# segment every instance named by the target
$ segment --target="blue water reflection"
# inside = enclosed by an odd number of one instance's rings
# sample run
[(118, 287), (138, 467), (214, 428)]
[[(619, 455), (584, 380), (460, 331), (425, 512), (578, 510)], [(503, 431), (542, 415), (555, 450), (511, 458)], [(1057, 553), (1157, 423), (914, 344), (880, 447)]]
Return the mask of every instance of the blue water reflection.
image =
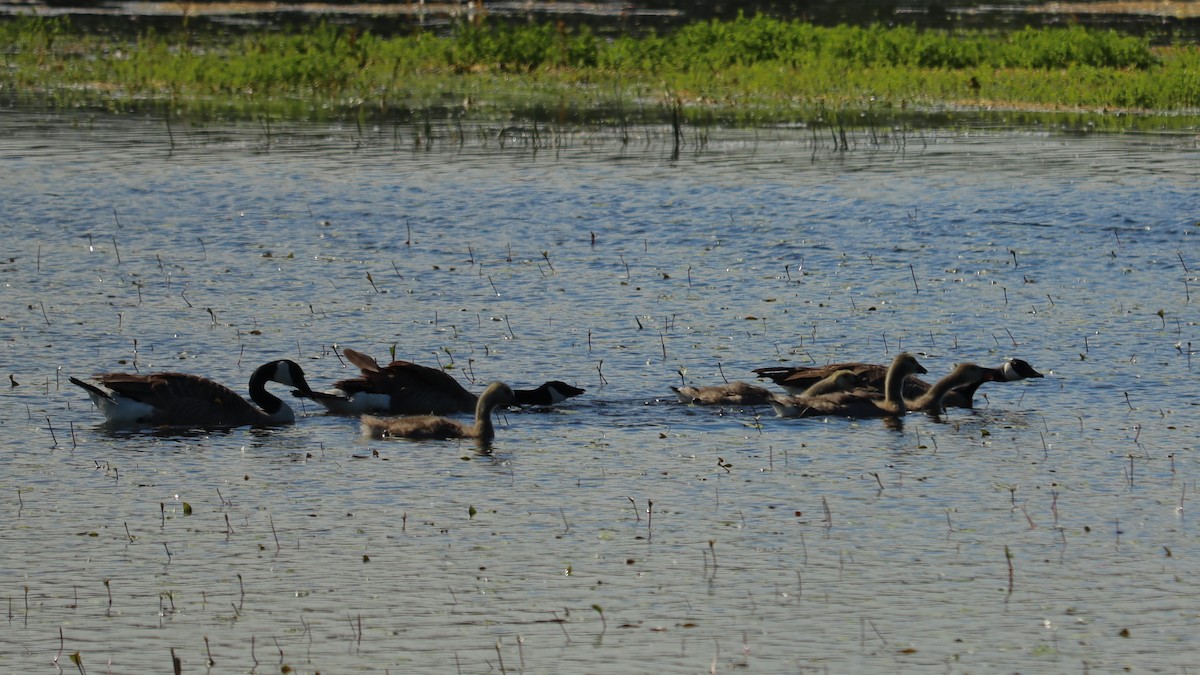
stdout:
[[(0, 411), (6, 530), (0, 545), (11, 622), (0, 662), (25, 671), (78, 651), (89, 669), (160, 670), (173, 647), (191, 671), (210, 656), (219, 667), (402, 671), (520, 669), (543, 672), (752, 670), (1069, 670), (1087, 667), (1179, 670), (1198, 648), (1186, 605), (1197, 547), (1188, 513), (1194, 485), (1197, 246), (1196, 137), (1185, 135), (1073, 135), (1017, 130), (941, 130), (839, 153), (803, 130), (719, 131), (674, 159), (664, 130), (643, 130), (638, 145), (572, 129), (550, 147), (500, 143), (487, 129), (430, 151), (338, 128), (192, 130), (171, 140), (156, 121), (10, 113), (0, 147), (4, 363), (12, 379)], [(317, 389), (347, 375), (336, 346), (444, 367), (474, 390), (497, 378), (519, 387), (561, 378), (589, 392), (550, 413), (507, 413), (490, 457), (460, 443), (366, 442), (353, 421), (304, 409), (294, 428), (190, 435), (110, 434), (66, 375), (132, 369), (201, 372), (243, 392), (254, 367), (275, 357), (299, 360)], [(875, 420), (778, 420), (767, 411), (699, 409), (676, 404), (669, 385), (750, 378), (753, 367), (855, 360), (881, 362), (908, 349), (937, 377), (962, 360), (992, 365), (1018, 355), (1048, 375), (1044, 380), (984, 386), (975, 412), (954, 410), (941, 421), (912, 415), (898, 432)]]

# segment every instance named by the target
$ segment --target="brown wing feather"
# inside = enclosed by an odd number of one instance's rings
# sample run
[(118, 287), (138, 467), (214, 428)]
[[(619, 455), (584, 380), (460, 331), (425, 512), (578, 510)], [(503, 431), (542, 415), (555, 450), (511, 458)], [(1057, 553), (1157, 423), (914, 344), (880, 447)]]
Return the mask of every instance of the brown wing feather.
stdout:
[(390, 412), (398, 414), (443, 414), (474, 411), (478, 398), (468, 391), (451, 376), (442, 370), (405, 361), (394, 361), (382, 368), (371, 356), (349, 349), (344, 349), (343, 353), (350, 362), (360, 368), (360, 377), (339, 381), (334, 385), (349, 396), (358, 393), (384, 394), (390, 398)]
[[(838, 363), (818, 366), (774, 367), (757, 369), (753, 372), (770, 379), (780, 385), (798, 390), (806, 389), (839, 370), (849, 370), (856, 376), (863, 387), (883, 390), (888, 366), (875, 364), (857, 363)], [(928, 383), (914, 376), (909, 376), (905, 381), (904, 396), (914, 398), (923, 394), (931, 387)]]
[(839, 370), (849, 370), (857, 377), (862, 384), (869, 387), (882, 389), (888, 367), (874, 364), (852, 363), (842, 363), (816, 367), (798, 367), (781, 380), (776, 380), (781, 384), (796, 387), (809, 387)]
[(376, 360), (370, 356), (352, 349), (347, 348), (343, 350), (344, 356), (354, 365), (364, 372), (378, 372), (380, 369)]
[(467, 390), (451, 376), (442, 370), (403, 361), (396, 361), (385, 367), (384, 373), (388, 379), (392, 412), (445, 414), (455, 412), (473, 412), (479, 398)]

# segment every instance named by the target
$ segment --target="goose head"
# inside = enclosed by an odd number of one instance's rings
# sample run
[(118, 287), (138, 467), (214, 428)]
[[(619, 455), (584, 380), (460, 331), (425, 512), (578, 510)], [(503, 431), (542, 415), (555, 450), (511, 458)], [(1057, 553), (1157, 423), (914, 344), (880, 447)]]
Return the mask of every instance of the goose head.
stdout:
[(309, 393), (313, 391), (307, 382), (302, 368), (292, 360), (279, 360), (268, 365), (274, 369), (269, 370), (267, 380), (279, 383), (285, 386), (292, 387), (301, 392)]
[(498, 407), (506, 407), (512, 405), (516, 402), (516, 396), (513, 389), (508, 385), (502, 382), (498, 381), (489, 385), (481, 395), (478, 402), (478, 410), (489, 412)]
[(908, 353), (902, 353), (895, 358), (893, 362), (893, 367), (898, 369), (906, 374), (928, 374), (927, 369), (917, 361), (916, 357)]
[(292, 360), (278, 360), (263, 365), (256, 369), (250, 378), (249, 389), (251, 400), (261, 407), (264, 412), (274, 422), (290, 423), (295, 421), (294, 411), (281, 400), (266, 390), (265, 386), (267, 382), (275, 382), (290, 387), (295, 387), (297, 392), (302, 392), (306, 395), (313, 393), (300, 366)]
[(568, 399), (585, 393), (584, 389), (573, 386), (561, 381), (549, 381), (532, 390), (513, 389), (515, 405), (538, 405), (543, 406), (556, 404)]
[(999, 379), (1005, 381), (1014, 381), (1032, 378), (1042, 378), (1045, 376), (1037, 371), (1027, 362), (1021, 359), (1014, 358), (1004, 363), (999, 369)]

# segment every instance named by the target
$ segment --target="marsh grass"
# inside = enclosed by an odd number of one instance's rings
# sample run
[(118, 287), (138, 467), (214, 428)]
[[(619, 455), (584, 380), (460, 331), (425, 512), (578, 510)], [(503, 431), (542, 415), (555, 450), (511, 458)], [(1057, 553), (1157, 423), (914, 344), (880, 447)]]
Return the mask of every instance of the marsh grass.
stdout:
[(123, 112), (156, 111), (204, 120), (219, 118), (313, 120), (443, 119), (523, 117), (557, 123), (581, 121), (622, 127), (634, 121), (692, 125), (716, 122), (746, 125), (786, 122), (823, 112), (891, 113), (916, 110), (1007, 110), (1056, 113), (1153, 112), (1175, 116), (1194, 115), (1200, 106), (1200, 53), (1188, 46), (1151, 47), (1147, 39), (1076, 27), (998, 32), (921, 30), (904, 27), (824, 27), (760, 17), (694, 23), (668, 34), (602, 38), (585, 26), (461, 24), (445, 35), (422, 32), (391, 38), (323, 23), (245, 34), (143, 31), (129, 36), (89, 33), (64, 18), (21, 17), (0, 21), (3, 44), (0, 96), (16, 102)]

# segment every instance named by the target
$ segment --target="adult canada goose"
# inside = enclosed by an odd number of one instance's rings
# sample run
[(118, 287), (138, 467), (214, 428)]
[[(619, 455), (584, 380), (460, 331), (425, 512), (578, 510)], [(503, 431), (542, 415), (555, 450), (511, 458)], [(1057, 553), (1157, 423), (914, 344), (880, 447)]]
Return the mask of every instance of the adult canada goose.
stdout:
[(779, 417), (845, 416), (850, 417), (898, 417), (906, 412), (903, 390), (904, 380), (913, 374), (922, 374), (928, 372), (911, 354), (901, 353), (895, 357), (886, 374), (883, 399), (877, 391), (862, 388), (813, 396), (776, 396), (770, 402)]
[(532, 406), (548, 406), (556, 404), (568, 399), (585, 393), (585, 389), (576, 387), (561, 381), (556, 380), (546, 382), (533, 389), (514, 389), (515, 405)]
[(984, 380), (973, 384), (956, 387), (949, 391), (944, 399), (943, 407), (952, 407), (973, 408), (973, 397), (980, 386), (987, 381), (1003, 382), (1016, 381), (1033, 378), (1044, 378), (1043, 374), (1037, 371), (1026, 361), (1014, 358), (997, 367), (990, 369), (992, 373), (991, 379)]
[[(774, 395), (769, 389), (759, 386), (740, 381), (719, 385), (692, 387), (671, 387), (681, 402), (698, 405), (714, 405), (743, 406), (764, 405), (770, 402)], [(857, 386), (858, 380), (850, 370), (841, 370), (833, 373), (811, 386), (803, 395), (810, 396), (850, 390)]]
[[(347, 348), (342, 351), (348, 361), (360, 369), (360, 376), (339, 381), (334, 385), (338, 392), (294, 391), (293, 395), (310, 399), (325, 407), (328, 411), (339, 414), (359, 414), (367, 412), (379, 412), (395, 414), (430, 414), (441, 415), (475, 410), (479, 397), (467, 390), (445, 371), (405, 361), (394, 361), (386, 366), (381, 366), (369, 355)], [(559, 381), (551, 381), (531, 390), (514, 390), (515, 405), (551, 405), (581, 394), (586, 391)]]
[[(840, 363), (811, 367), (774, 367), (760, 368), (753, 371), (761, 377), (770, 379), (792, 394), (802, 394), (817, 381), (838, 370), (849, 370), (859, 377), (862, 386), (882, 391), (887, 368), (883, 365), (860, 363)], [(1043, 378), (1042, 374), (1037, 371), (1026, 361), (1019, 359), (1012, 359), (992, 369), (993, 377), (987, 381), (1016, 381), (1031, 378)], [(972, 408), (974, 395), (981, 382), (952, 389), (944, 398), (944, 406)], [(905, 382), (904, 394), (907, 398), (916, 399), (925, 394), (932, 385), (915, 377), (909, 377)]]
[(492, 382), (478, 399), (476, 407), (474, 424), (470, 425), (444, 417), (428, 415), (391, 418), (382, 418), (364, 414), (361, 419), (362, 435), (375, 438), (402, 437), (416, 439), (436, 439), (467, 438), (476, 439), (485, 444), (493, 440), (495, 432), (491, 417), (493, 410), (498, 407), (512, 405), (515, 401), (514, 391), (502, 382)]
[(249, 393), (254, 405), (229, 388), (202, 376), (171, 372), (144, 374), (112, 373), (96, 375), (98, 386), (73, 377), (69, 378), (71, 382), (83, 388), (110, 423), (200, 427), (231, 427), (249, 425), (262, 426), (291, 423), (295, 421), (294, 411), (280, 399), (265, 390), (266, 383), (272, 381), (304, 391), (311, 391), (299, 364), (289, 360), (279, 360), (262, 365), (254, 371), (249, 382)]

